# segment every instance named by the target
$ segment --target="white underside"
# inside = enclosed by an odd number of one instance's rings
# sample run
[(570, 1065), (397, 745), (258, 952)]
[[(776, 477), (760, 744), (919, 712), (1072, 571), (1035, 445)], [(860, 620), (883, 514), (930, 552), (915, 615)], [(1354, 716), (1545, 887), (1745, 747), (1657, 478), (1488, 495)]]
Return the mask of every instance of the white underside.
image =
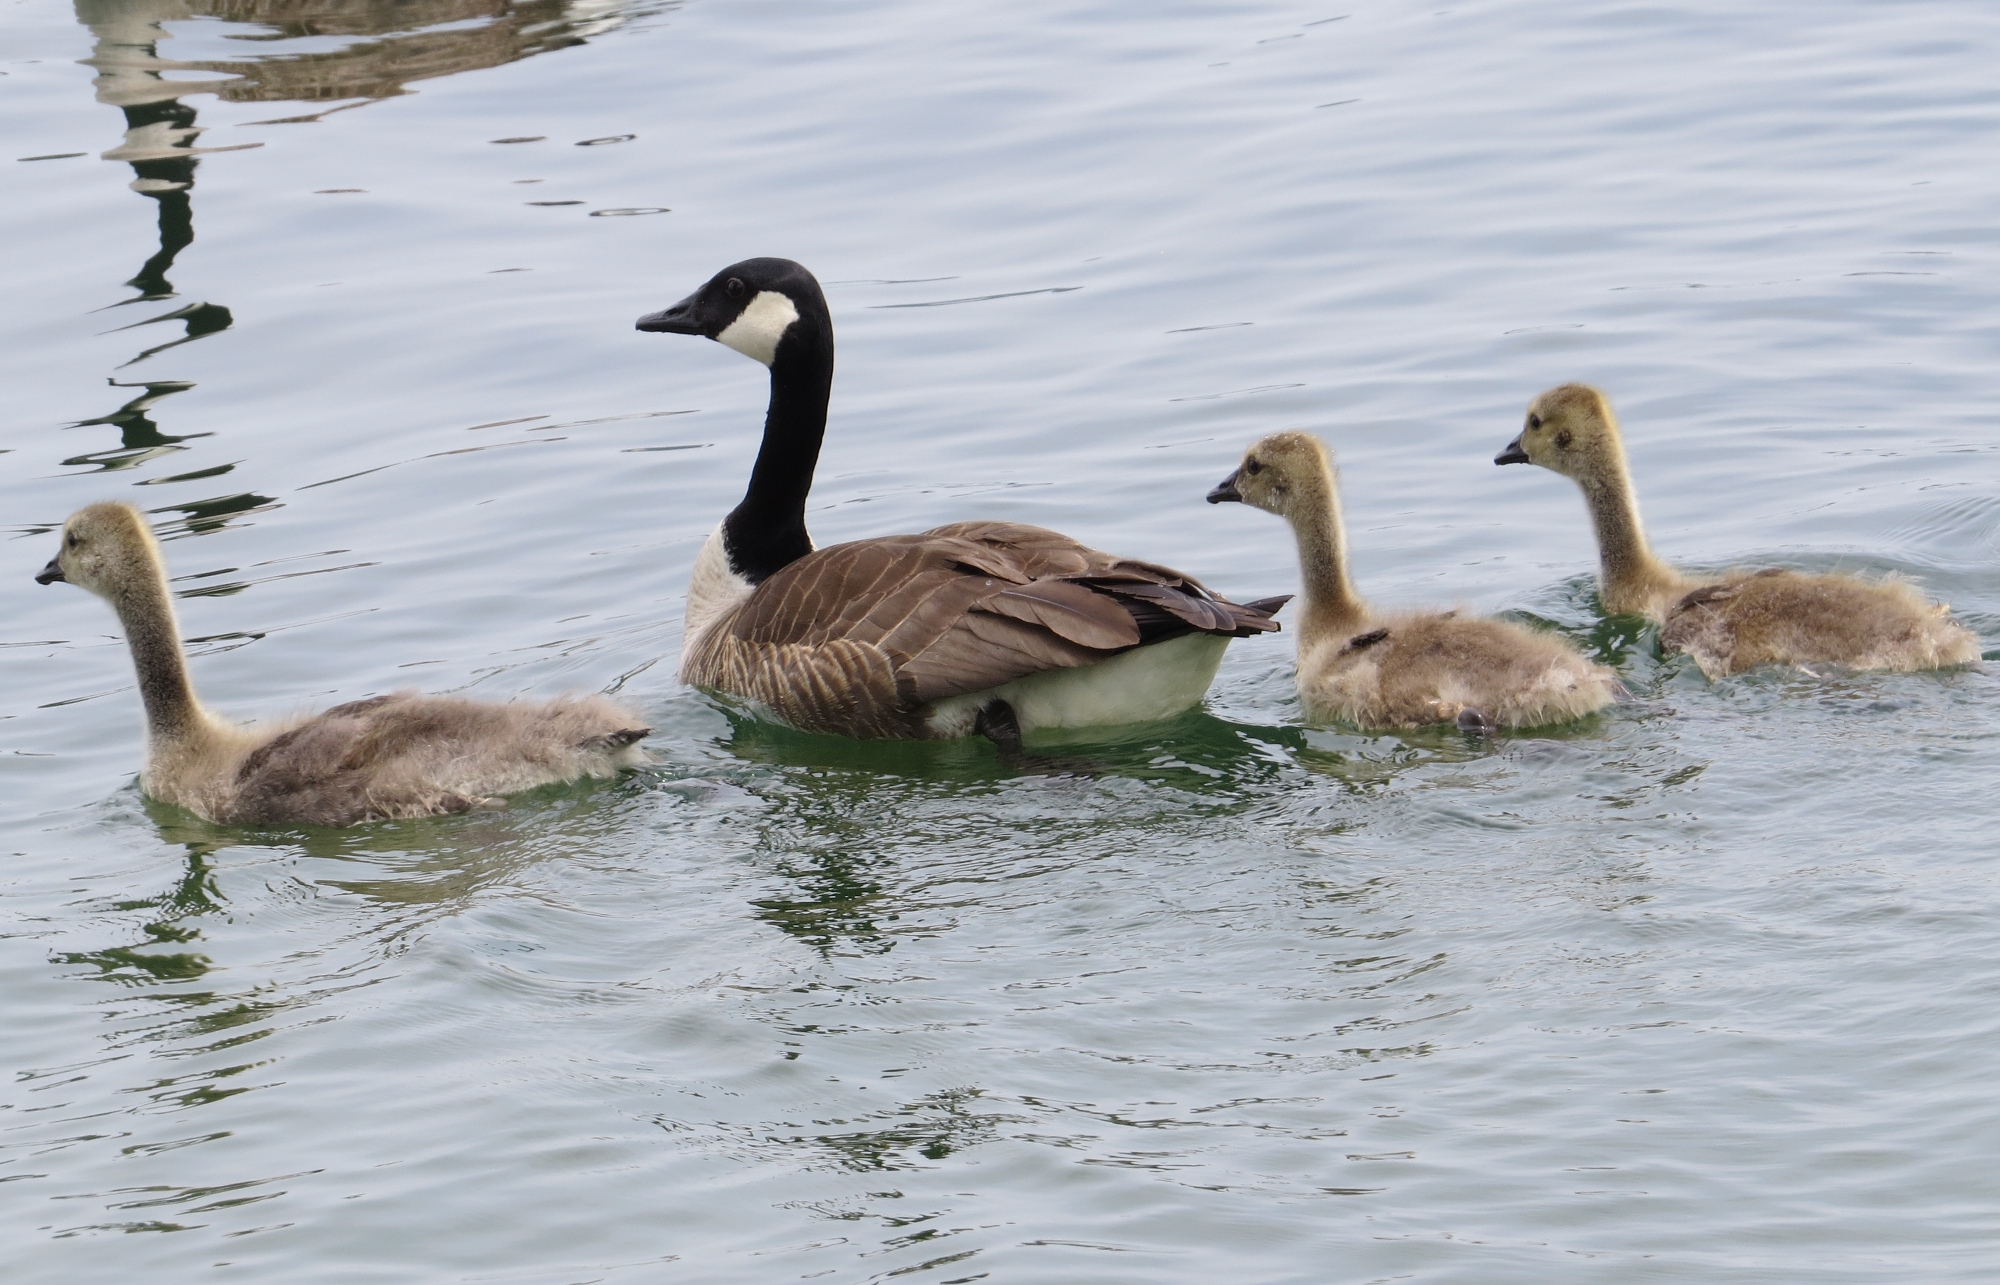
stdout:
[(721, 527), (719, 523), (699, 551), (691, 572), (685, 612), (683, 657), (694, 654), (694, 644), (702, 632), (719, 616), (752, 593), (755, 587), (731, 568)]
[(970, 736), (979, 709), (994, 699), (1006, 700), (1014, 709), (1022, 731), (1101, 726), (1152, 721), (1175, 717), (1196, 705), (1211, 686), (1230, 637), (1205, 634), (1192, 634), (1135, 649), (1087, 666), (1045, 671), (987, 690), (938, 700), (925, 728), (935, 737)]

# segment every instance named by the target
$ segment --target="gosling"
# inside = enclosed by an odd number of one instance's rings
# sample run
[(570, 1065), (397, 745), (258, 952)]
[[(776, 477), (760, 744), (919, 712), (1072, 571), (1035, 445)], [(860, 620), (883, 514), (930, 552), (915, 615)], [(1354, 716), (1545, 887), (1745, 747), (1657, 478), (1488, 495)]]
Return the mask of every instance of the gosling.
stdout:
[(37, 583), (71, 582), (108, 600), (122, 624), (132, 653), (149, 733), (140, 784), (147, 795), (221, 824), (345, 826), (368, 820), (418, 817), (505, 806), (497, 796), (584, 777), (605, 777), (648, 760), (636, 743), (651, 731), (637, 716), (602, 696), (568, 697), (551, 702), (498, 704), (404, 692), (339, 705), (313, 716), (254, 728), (230, 723), (200, 705), (188, 674), (158, 546), (141, 512), (128, 504), (106, 502), (79, 509), (64, 524), (60, 551), (36, 577)]
[(1702, 578), (1688, 576), (1655, 557), (1645, 537), (1618, 427), (1604, 394), (1584, 384), (1565, 384), (1541, 394), (1530, 405), (1523, 430), (1495, 459), (1496, 464), (1533, 463), (1572, 478), (1583, 492), (1600, 547), (1600, 598), (1607, 613), (1641, 615), (1659, 624), (1662, 650), (1686, 652), (1711, 680), (1764, 665), (1837, 666), (1852, 670), (1916, 671), (1974, 664), (1981, 658), (1979, 638), (1952, 619), (1947, 606), (1928, 602), (1906, 583), (1772, 569)]
[(1309, 717), (1370, 728), (1417, 727), (1451, 720), (1464, 730), (1485, 733), (1500, 727), (1529, 727), (1572, 720), (1616, 702), (1625, 693), (1613, 670), (1590, 661), (1557, 637), (1504, 621), (1443, 611), (1375, 612), (1358, 597), (1349, 580), (1335, 474), (1328, 451), (1318, 438), (1303, 432), (1279, 432), (1252, 444), (1238, 469), (1207, 494), (1209, 502), (1239, 501), (1278, 515), (1290, 522), (1297, 542), (1305, 604), (1298, 626), (1297, 683)]

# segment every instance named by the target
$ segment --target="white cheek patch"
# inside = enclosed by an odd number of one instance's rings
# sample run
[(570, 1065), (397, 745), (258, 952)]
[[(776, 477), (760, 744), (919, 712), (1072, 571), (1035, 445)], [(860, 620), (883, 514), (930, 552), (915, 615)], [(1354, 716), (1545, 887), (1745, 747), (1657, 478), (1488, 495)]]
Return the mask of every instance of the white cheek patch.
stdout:
[(758, 293), (735, 320), (716, 337), (719, 342), (768, 366), (773, 363), (777, 344), (788, 327), (799, 319), (793, 300), (781, 292), (766, 290)]

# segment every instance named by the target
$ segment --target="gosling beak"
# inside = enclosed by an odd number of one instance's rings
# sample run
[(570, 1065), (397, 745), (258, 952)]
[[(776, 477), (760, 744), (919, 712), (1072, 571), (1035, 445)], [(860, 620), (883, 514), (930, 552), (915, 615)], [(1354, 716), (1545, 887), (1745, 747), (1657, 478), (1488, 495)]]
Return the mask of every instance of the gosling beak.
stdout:
[(1228, 501), (1233, 502), (1242, 502), (1242, 497), (1236, 486), (1240, 473), (1240, 469), (1233, 472), (1207, 494), (1207, 501), (1212, 504)]
[(51, 558), (45, 568), (34, 577), (38, 584), (46, 585), (57, 582), (68, 582), (59, 564), (59, 558)]
[(643, 316), (635, 324), (635, 328), (645, 332), (703, 335), (704, 331), (696, 316), (696, 306), (701, 292), (697, 292), (666, 309)]
[(1521, 439), (1519, 436), (1495, 457), (1494, 461), (1495, 465), (1502, 465), (1531, 462), (1523, 448)]

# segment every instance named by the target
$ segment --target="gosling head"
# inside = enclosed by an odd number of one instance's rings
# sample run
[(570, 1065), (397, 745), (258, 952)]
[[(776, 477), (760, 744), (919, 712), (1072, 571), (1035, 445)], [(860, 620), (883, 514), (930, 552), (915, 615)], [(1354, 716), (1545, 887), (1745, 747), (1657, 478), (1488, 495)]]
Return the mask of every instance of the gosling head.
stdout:
[(1238, 468), (1207, 494), (1209, 503), (1240, 502), (1289, 518), (1299, 503), (1324, 503), (1324, 481), (1331, 471), (1330, 455), (1317, 437), (1301, 431), (1285, 431), (1266, 436), (1251, 445)]
[(1522, 432), (1494, 458), (1496, 464), (1532, 463), (1580, 481), (1595, 477), (1622, 459), (1616, 422), (1605, 396), (1598, 390), (1584, 384), (1566, 384), (1544, 392), (1530, 403)]
[(781, 344), (789, 337), (824, 327), (827, 311), (821, 287), (811, 273), (797, 262), (780, 258), (753, 258), (731, 265), (715, 275), (697, 291), (672, 306), (638, 319), (636, 329), (648, 332), (700, 335), (711, 338), (768, 366), (775, 366)]
[(117, 502), (101, 502), (76, 511), (65, 521), (58, 553), (35, 578), (40, 585), (61, 581), (71, 583), (107, 598), (137, 576), (149, 573), (157, 564), (157, 547), (144, 516), (133, 505)]

